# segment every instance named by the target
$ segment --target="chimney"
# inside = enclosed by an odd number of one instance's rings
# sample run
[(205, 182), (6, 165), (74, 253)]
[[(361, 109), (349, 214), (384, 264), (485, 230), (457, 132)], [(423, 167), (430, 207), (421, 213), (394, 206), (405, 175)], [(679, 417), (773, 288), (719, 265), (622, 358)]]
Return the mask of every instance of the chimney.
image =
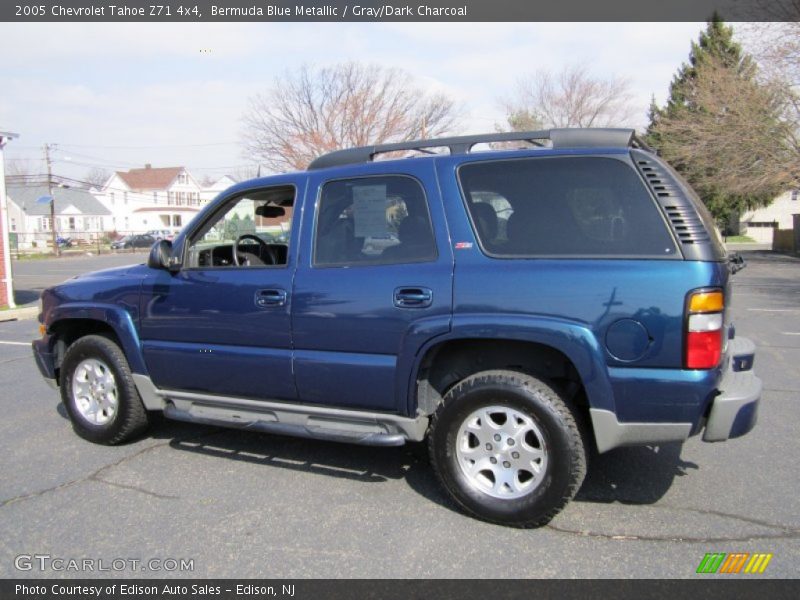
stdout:
[(145, 169), (151, 169), (152, 165), (150, 163), (146, 163), (145, 165)]

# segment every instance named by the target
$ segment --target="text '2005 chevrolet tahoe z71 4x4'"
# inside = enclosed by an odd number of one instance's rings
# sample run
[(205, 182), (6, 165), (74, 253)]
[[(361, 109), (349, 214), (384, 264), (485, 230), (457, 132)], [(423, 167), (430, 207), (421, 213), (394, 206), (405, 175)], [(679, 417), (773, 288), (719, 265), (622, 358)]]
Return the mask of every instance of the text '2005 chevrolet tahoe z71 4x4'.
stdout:
[[(348, 149), (321, 156), (305, 172), (272, 176), (235, 185), (209, 204), (173, 242), (158, 241), (146, 264), (85, 274), (43, 292), (42, 337), (34, 342), (34, 355), (43, 376), (58, 387), (76, 433), (91, 441), (114, 445), (143, 433), (151, 410), (174, 419), (363, 444), (390, 445), (427, 440), (432, 463), (445, 490), (467, 512), (492, 522), (531, 527), (547, 522), (574, 496), (584, 477), (591, 445), (601, 453), (622, 445), (680, 441), (700, 432), (708, 442), (745, 435), (754, 426), (762, 382), (753, 374), (754, 344), (735, 335), (728, 319), (731, 266), (708, 212), (686, 183), (627, 130), (577, 129), (461, 137)], [(474, 145), (504, 142), (504, 150), (474, 151)], [(514, 142), (528, 142), (527, 148), (508, 148)], [(423, 156), (393, 158), (419, 150)]]

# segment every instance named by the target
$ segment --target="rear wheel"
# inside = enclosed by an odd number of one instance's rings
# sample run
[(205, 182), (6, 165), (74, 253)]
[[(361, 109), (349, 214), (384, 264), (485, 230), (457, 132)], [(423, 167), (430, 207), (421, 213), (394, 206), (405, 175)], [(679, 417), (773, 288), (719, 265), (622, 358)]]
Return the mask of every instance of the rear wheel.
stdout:
[(107, 337), (96, 335), (89, 335), (79, 339), (67, 348), (60, 372), (60, 382), (61, 396), (74, 429), (78, 435), (92, 442), (110, 445), (122, 443), (140, 435), (148, 426), (148, 416), (136, 389), (125, 357), (118, 345)]
[(466, 378), (447, 393), (443, 403), (433, 417), (429, 434), (429, 450), (434, 467), (443, 486), (454, 500), (468, 513), (491, 522), (520, 527), (533, 527), (545, 524), (572, 499), (583, 481), (586, 469), (586, 454), (580, 430), (571, 412), (557, 392), (547, 384), (531, 376), (515, 372), (498, 370), (479, 373)]

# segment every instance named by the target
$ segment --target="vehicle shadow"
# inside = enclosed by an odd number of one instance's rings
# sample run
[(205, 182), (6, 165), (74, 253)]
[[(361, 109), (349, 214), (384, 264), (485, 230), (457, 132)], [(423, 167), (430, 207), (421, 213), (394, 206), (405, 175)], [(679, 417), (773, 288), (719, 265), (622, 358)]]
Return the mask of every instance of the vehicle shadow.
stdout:
[(592, 453), (589, 458), (589, 468), (583, 485), (576, 496), (575, 501), (606, 503), (620, 502), (626, 504), (653, 504), (662, 498), (670, 488), (675, 478), (685, 476), (692, 470), (698, 470), (699, 466), (695, 463), (681, 459), (682, 442), (671, 442), (658, 445), (636, 446), (618, 448), (603, 454)]
[[(429, 462), (426, 443), (411, 443), (398, 447), (374, 447), (304, 439), (244, 430), (184, 423), (154, 415), (148, 438), (166, 440), (172, 449), (227, 461), (245, 462), (264, 469), (283, 469), (362, 482), (375, 483), (404, 479), (413, 490), (429, 500), (452, 509), (454, 505), (440, 488)], [(676, 477), (682, 477), (699, 468), (698, 464), (681, 459), (682, 443), (674, 442), (655, 445), (618, 448), (604, 454), (590, 453), (588, 474), (574, 500), (578, 502), (641, 504), (654, 504), (667, 493)], [(68, 419), (63, 403), (59, 403), (56, 410), (62, 418)]]
[[(239, 430), (187, 424), (159, 418), (151, 432), (152, 437), (171, 440), (168, 445), (175, 450), (232, 461), (240, 461), (265, 469), (285, 469), (329, 477), (343, 478), (361, 482), (377, 483), (403, 479), (413, 490), (429, 500), (450, 508), (455, 508), (439, 485), (429, 463), (426, 443), (410, 443), (400, 447), (371, 447), (304, 439)], [(667, 493), (676, 477), (684, 476), (700, 468), (697, 464), (681, 459), (682, 443), (667, 443), (660, 445), (619, 448), (602, 455), (592, 453), (587, 476), (575, 499), (579, 502), (642, 504), (654, 504)]]

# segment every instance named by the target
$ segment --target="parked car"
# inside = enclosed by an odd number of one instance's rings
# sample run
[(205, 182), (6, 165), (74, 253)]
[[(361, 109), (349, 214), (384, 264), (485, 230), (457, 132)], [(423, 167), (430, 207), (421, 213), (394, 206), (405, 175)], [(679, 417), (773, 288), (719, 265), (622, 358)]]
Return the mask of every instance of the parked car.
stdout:
[(167, 229), (148, 230), (145, 235), (149, 235), (153, 237), (157, 241), (163, 239), (170, 241), (174, 239), (174, 231)]
[[(753, 371), (754, 343), (736, 334), (730, 319), (730, 277), (742, 265), (730, 263), (708, 211), (686, 182), (628, 130), (592, 129), (493, 134), (355, 148), (322, 155), (304, 172), (272, 176), (238, 184), (222, 194), (171, 242), (162, 240), (152, 249), (147, 263), (84, 275), (43, 291), (40, 337), (32, 346), (42, 376), (58, 388), (76, 434), (99, 444), (119, 444), (144, 433), (153, 410), (178, 420), (360, 444), (391, 446), (425, 441), (442, 487), (465, 512), (492, 522), (521, 527), (542, 526), (568, 503), (584, 481), (590, 446), (602, 453), (623, 445), (677, 442), (697, 434), (710, 443), (744, 435), (755, 425), (762, 384)], [(470, 153), (473, 145), (512, 140), (534, 141), (537, 147)], [(422, 157), (373, 161), (378, 153), (449, 148)], [(276, 244), (258, 234), (275, 226), (290, 232), (287, 243)]]
[(122, 238), (111, 243), (111, 248), (114, 249), (143, 248), (149, 248), (157, 241), (152, 235), (146, 234), (138, 234), (136, 235), (129, 235)]

